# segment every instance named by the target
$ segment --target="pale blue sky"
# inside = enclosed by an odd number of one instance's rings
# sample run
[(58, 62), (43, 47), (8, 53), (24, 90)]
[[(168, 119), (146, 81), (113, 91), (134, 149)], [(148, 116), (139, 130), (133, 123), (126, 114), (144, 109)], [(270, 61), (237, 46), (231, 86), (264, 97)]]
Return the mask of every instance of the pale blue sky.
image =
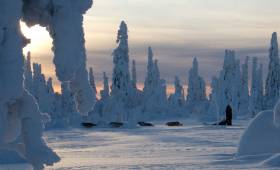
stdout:
[[(86, 45), (88, 53), (88, 66), (93, 66), (97, 80), (100, 81), (102, 71), (106, 71), (110, 76), (112, 68), (112, 59), (111, 54), (116, 45), (115, 42), (117, 29), (121, 20), (125, 20), (128, 25), (129, 31), (130, 53), (131, 59), (136, 59), (138, 66), (139, 81), (143, 81), (145, 76), (146, 68), (146, 47), (151, 46), (154, 48), (155, 58), (159, 59), (161, 72), (162, 77), (172, 83), (174, 75), (178, 75), (182, 78), (182, 82), (186, 82), (187, 78), (187, 72), (191, 65), (191, 61), (194, 56), (198, 58), (202, 74), (209, 83), (212, 76), (217, 74), (222, 65), (224, 49), (235, 49), (239, 58), (243, 59), (247, 55), (260, 57), (262, 61), (266, 64), (268, 59), (267, 55), (271, 33), (275, 31), (280, 32), (280, 0), (151, 0), (95, 0), (93, 8), (89, 10), (85, 18)], [(31, 48), (35, 56), (34, 61), (40, 62), (48, 68), (52, 69), (51, 58), (52, 54), (48, 49), (51, 45), (49, 40), (44, 49), (36, 52), (35, 47)], [(48, 69), (48, 74), (53, 74), (52, 70)]]

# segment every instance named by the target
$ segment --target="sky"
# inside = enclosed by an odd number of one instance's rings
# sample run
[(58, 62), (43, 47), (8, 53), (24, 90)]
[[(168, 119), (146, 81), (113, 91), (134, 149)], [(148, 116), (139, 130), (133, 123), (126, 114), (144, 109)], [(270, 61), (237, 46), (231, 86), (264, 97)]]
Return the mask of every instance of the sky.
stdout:
[[(252, 57), (254, 56), (259, 57), (260, 61), (266, 66), (268, 65), (268, 51), (272, 32), (276, 32), (280, 33), (280, 24), (279, 20), (280, 12), (280, 0), (152, 0), (94, 0), (94, 6), (86, 13), (84, 22), (86, 45), (88, 61), (87, 60), (88, 67), (93, 67), (98, 88), (100, 89), (102, 78), (102, 72), (106, 71), (111, 78), (112, 68), (112, 52), (116, 46), (116, 35), (120, 23), (123, 19), (128, 25), (129, 33), (130, 60), (135, 59), (137, 64), (137, 71), (139, 84), (143, 83), (146, 73), (147, 51), (148, 46), (152, 46), (155, 54), (155, 58), (159, 60), (159, 65), (162, 78), (166, 79), (171, 88), (175, 74), (181, 78), (182, 83), (187, 84), (188, 75), (188, 71), (191, 67), (193, 57), (197, 57), (200, 69), (200, 73), (209, 85), (212, 77), (217, 75), (222, 66), (225, 49), (232, 49), (236, 50), (237, 58), (240, 58), (241, 62), (248, 56)], [(32, 61), (41, 63), (45, 74), (55, 78), (54, 67), (52, 63), (53, 54), (51, 50), (52, 42), (45, 28), (38, 26), (27, 28), (22, 22), (22, 29), (25, 36), (31, 39), (31, 44), (24, 49), (24, 53), (31, 50), (32, 56)], [(56, 79), (55, 84), (55, 89), (59, 92), (59, 83)]]

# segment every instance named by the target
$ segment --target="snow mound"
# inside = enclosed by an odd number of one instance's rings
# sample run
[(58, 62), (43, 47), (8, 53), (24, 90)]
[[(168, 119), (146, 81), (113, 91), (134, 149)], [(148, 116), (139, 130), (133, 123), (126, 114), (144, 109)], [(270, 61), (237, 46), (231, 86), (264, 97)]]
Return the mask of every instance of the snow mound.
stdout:
[(280, 100), (279, 100), (274, 109), (274, 125), (279, 128), (280, 128)]
[(19, 155), (16, 151), (1, 149), (0, 152), (0, 163), (1, 165), (6, 164), (18, 164), (27, 163), (27, 161)]
[(241, 138), (239, 145), (237, 156), (251, 155), (254, 155), (272, 153), (280, 153), (280, 128), (277, 126), (279, 121), (278, 119), (280, 110), (280, 103), (279, 101), (275, 107), (274, 111), (271, 110), (260, 112), (256, 118), (251, 122)]
[(263, 162), (263, 165), (271, 167), (280, 167), (280, 154), (276, 154), (272, 156), (268, 159)]

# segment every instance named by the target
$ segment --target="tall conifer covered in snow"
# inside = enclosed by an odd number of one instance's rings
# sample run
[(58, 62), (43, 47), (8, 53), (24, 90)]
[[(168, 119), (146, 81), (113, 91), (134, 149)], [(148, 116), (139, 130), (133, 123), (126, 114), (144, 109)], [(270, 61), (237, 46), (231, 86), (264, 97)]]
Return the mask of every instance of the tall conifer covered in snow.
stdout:
[(217, 77), (213, 77), (211, 83), (211, 94), (209, 96), (209, 104), (208, 113), (209, 113), (211, 118), (215, 118), (219, 121), (220, 121), (220, 117), (219, 110), (220, 106), (218, 105), (221, 103), (220, 98), (220, 91), (221, 93), (219, 86), (219, 81)]
[[(153, 52), (151, 47), (149, 47), (148, 50), (148, 58), (147, 71), (147, 75), (145, 79), (145, 83), (143, 95), (144, 108), (144, 112), (155, 113), (162, 113), (166, 112), (167, 106), (166, 85), (166, 84), (165, 80), (160, 78), (160, 73), (158, 65), (158, 60), (153, 60)], [(150, 116), (158, 116), (156, 115), (151, 115), (150, 113)]]
[(235, 59), (235, 52), (232, 50), (226, 50), (225, 52), (225, 56), (223, 66), (223, 68), (220, 73), (219, 80), (219, 94), (218, 98), (219, 102), (218, 101), (220, 115), (224, 115), (225, 111), (227, 105), (231, 105), (233, 109), (233, 114), (235, 115), (238, 111), (237, 105), (238, 101), (237, 94), (239, 86), (240, 80), (240, 76), (239, 72), (238, 63)]
[(79, 124), (81, 120), (81, 118), (77, 110), (75, 103), (74, 95), (71, 91), (68, 82), (63, 82), (61, 85), (61, 119), (62, 127), (74, 126)]
[(266, 97), (265, 104), (267, 109), (272, 109), (278, 100), (279, 99), (280, 87), (280, 66), (278, 48), (277, 34), (275, 31), (272, 35), (271, 42), (271, 46), (269, 50), (269, 61), (268, 74), (266, 79), (265, 88), (265, 99)]
[(53, 87), (53, 83), (52, 78), (48, 78), (48, 79), (46, 83), (46, 92), (47, 94), (45, 99), (44, 99), (45, 101), (45, 105), (49, 107), (48, 108), (46, 112), (50, 114), (51, 117), (54, 113), (55, 107), (55, 98), (54, 94), (55, 95)]
[(46, 82), (44, 74), (42, 72), (41, 64), (33, 63), (33, 80), (32, 95), (34, 96), (38, 103), (40, 109), (44, 114), (44, 112), (48, 113), (49, 108), (47, 100), (48, 96)]
[(239, 107), (239, 111), (240, 115), (245, 116), (247, 115), (248, 117), (249, 107), (249, 95), (248, 74), (248, 67), (249, 57), (246, 57), (245, 62), (246, 63), (242, 64), (241, 81), (240, 98), (239, 103), (240, 103)]
[(169, 99), (168, 99), (171, 106), (172, 112), (176, 111), (177, 113), (181, 113), (183, 107), (185, 103), (185, 99), (183, 86), (181, 84), (180, 80), (178, 76), (175, 76), (174, 83), (175, 92), (169, 96)]
[(110, 112), (111, 110), (111, 108), (107, 106), (111, 104), (110, 101), (111, 101), (109, 87), (109, 80), (105, 72), (103, 72), (103, 88), (100, 92), (101, 97), (100, 100), (97, 101), (94, 107), (93, 112), (92, 110), (89, 114), (89, 120), (90, 118), (92, 122), (99, 124), (104, 124), (104, 122), (109, 121), (108, 117), (106, 116), (111, 116), (112, 113)]
[(129, 64), (129, 60), (128, 37), (128, 29), (126, 23), (122, 21), (119, 28), (117, 36), (117, 47), (113, 52), (113, 62), (114, 66), (113, 68), (112, 83), (111, 90), (110, 99), (107, 103), (104, 108), (108, 114), (112, 114), (111, 119), (113, 121), (121, 121), (128, 120), (129, 109), (132, 105), (133, 101), (129, 100), (130, 95), (131, 97), (132, 91), (131, 80), (130, 75)]
[(39, 106), (40, 111), (44, 113), (48, 113), (50, 115), (51, 119), (55, 117), (55, 100), (54, 91), (52, 83), (52, 78), (49, 78), (46, 82), (45, 76), (42, 72), (41, 64), (33, 63), (33, 73), (32, 88), (31, 93), (35, 98)]
[(242, 75), (240, 67), (240, 59), (236, 59), (235, 62), (235, 70), (231, 90), (231, 106), (234, 110), (235, 114), (234, 113), (235, 118), (237, 115), (241, 115), (240, 108), (241, 104), (242, 92)]
[(153, 61), (154, 63), (153, 58), (153, 52), (151, 47), (149, 47), (148, 50), (148, 58), (147, 71), (147, 75), (145, 79), (145, 83), (144, 90), (145, 93), (149, 93), (147, 92), (150, 88), (151, 89), (153, 82), (153, 78), (154, 80), (153, 75), (154, 77), (153, 72), (153, 68), (154, 64)]
[(110, 94), (109, 85), (109, 80), (106, 74), (106, 72), (103, 72), (103, 90), (101, 90), (100, 95), (101, 95), (101, 99), (103, 99), (108, 98)]
[(93, 68), (91, 67), (90, 66), (89, 77), (89, 81), (91, 86), (93, 90), (94, 96), (96, 96), (97, 92), (95, 81), (95, 80), (93, 72)]
[(250, 113), (253, 117), (260, 111), (264, 109), (263, 102), (263, 76), (262, 69), (262, 65), (261, 63), (258, 67), (258, 58), (254, 57), (253, 59), (252, 74), (252, 79), (250, 95), (250, 100), (249, 109)]
[(263, 64), (260, 64), (258, 69), (257, 72), (258, 77), (257, 82), (257, 88), (258, 92), (257, 95), (258, 93), (257, 102), (258, 110), (260, 111), (264, 110), (264, 92), (263, 77)]
[(114, 50), (113, 55), (113, 60), (114, 66), (112, 80), (112, 95), (121, 95), (119, 96), (123, 98), (120, 100), (124, 100), (125, 97), (128, 96), (129, 91), (131, 86), (130, 82), (129, 61), (128, 37), (128, 31), (126, 23), (123, 20), (120, 25), (120, 27), (118, 31), (117, 40), (118, 47)]
[(207, 100), (206, 93), (206, 87), (205, 82), (201, 76), (199, 74), (199, 70), (198, 63), (196, 58), (194, 58), (193, 61), (193, 65), (189, 72), (188, 90), (187, 99), (187, 106), (190, 112), (193, 113), (200, 113), (203, 111), (205, 111), (205, 105), (204, 105)]

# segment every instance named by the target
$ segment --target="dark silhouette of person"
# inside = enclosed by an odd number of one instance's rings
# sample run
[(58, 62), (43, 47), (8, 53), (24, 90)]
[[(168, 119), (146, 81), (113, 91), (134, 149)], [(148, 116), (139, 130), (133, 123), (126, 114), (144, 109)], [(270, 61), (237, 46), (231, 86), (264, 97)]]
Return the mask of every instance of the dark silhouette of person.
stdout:
[(226, 110), (226, 125), (231, 126), (232, 124), (232, 109), (230, 105), (227, 105)]
[(226, 126), (224, 125), (231, 126), (232, 126), (232, 109), (230, 105), (227, 105), (225, 112), (226, 112), (226, 118), (219, 122), (220, 123), (216, 123), (213, 125), (221, 125)]

